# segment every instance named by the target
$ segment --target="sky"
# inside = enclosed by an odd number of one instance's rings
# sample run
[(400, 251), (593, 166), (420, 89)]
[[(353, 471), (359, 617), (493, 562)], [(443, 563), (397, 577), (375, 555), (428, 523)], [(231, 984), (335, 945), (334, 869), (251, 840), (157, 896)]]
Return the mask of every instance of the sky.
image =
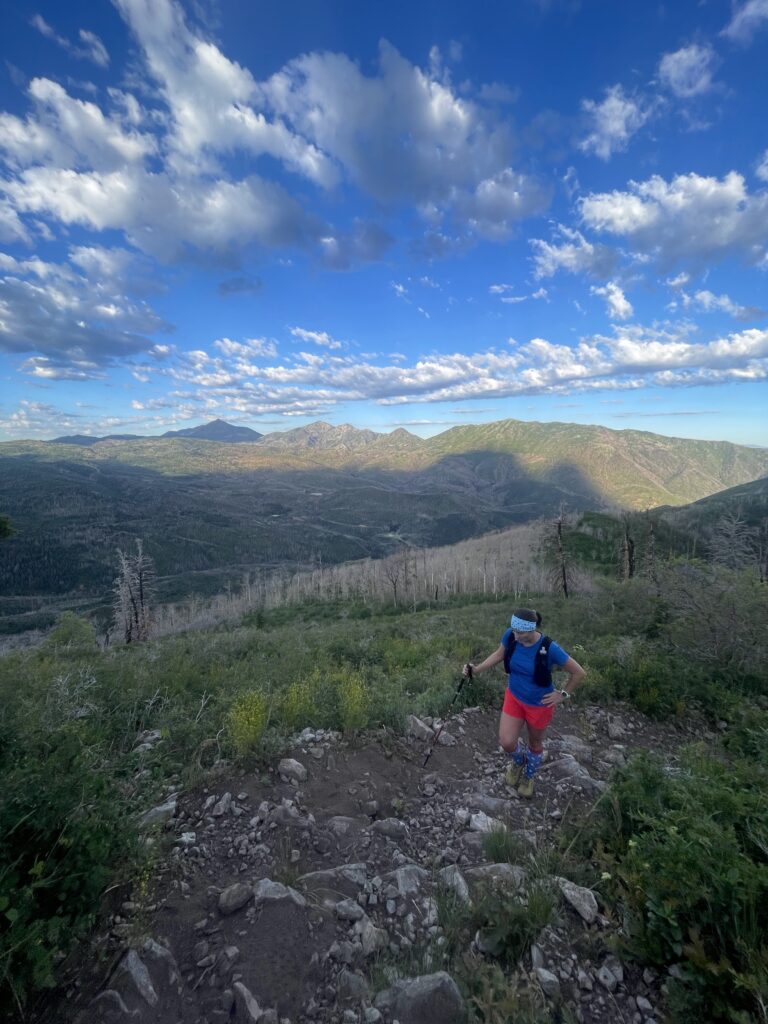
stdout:
[(267, 433), (322, 420), (388, 431), (400, 426), (426, 437), (456, 425), (504, 419), (566, 421), (768, 447), (768, 0), (669, 0), (665, 3), (604, 0), (387, 0), (282, 0), (278, 5), (234, 0), (120, 0), (74, 4), (20, 1), (2, 6), (0, 36), (0, 440), (111, 433), (156, 434), (221, 418)]

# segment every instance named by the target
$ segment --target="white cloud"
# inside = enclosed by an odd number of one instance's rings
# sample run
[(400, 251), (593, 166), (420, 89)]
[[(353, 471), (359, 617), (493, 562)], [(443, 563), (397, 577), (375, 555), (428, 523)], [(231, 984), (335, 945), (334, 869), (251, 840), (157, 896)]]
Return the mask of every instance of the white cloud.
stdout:
[(162, 260), (182, 259), (188, 246), (226, 257), (233, 249), (254, 242), (267, 246), (307, 245), (318, 232), (318, 227), (281, 186), (256, 177), (237, 182), (183, 180), (130, 168), (108, 172), (79, 172), (57, 168), (31, 167), (4, 186), (17, 211), (49, 215), (65, 224), (77, 224), (97, 231), (122, 230), (131, 244)]
[(101, 67), (107, 67), (109, 63), (109, 54), (100, 38), (93, 32), (81, 28), (78, 33), (79, 38), (82, 45), (73, 44), (68, 38), (59, 34), (40, 14), (35, 14), (31, 20), (30, 24), (45, 37), (51, 40), (64, 49), (76, 58), (89, 60)]
[(328, 410), (341, 403), (363, 401), (386, 405), (504, 397), (526, 394), (569, 394), (583, 391), (636, 389), (642, 387), (693, 386), (729, 381), (768, 380), (768, 330), (749, 329), (703, 342), (692, 340), (693, 326), (686, 322), (649, 328), (638, 325), (613, 326), (613, 334), (588, 336), (573, 345), (558, 344), (539, 337), (519, 345), (511, 340), (508, 350), (429, 355), (404, 365), (378, 365), (364, 359), (360, 361), (325, 350), (302, 354), (294, 365), (263, 365), (243, 359), (238, 351), (215, 358), (201, 352), (180, 354), (168, 373), (189, 388), (182, 393), (185, 403), (206, 402), (252, 415), (268, 412), (291, 413), (309, 407)]
[(11, 114), (0, 113), (0, 150), (4, 151), (11, 166), (23, 168), (33, 164), (54, 164), (58, 166), (83, 167), (106, 170), (138, 163), (155, 151), (156, 143), (153, 136), (141, 133), (123, 124), (119, 117), (105, 116), (97, 104), (72, 98), (59, 84), (44, 78), (34, 78), (29, 85), (28, 92), (36, 107), (35, 113), (23, 120)]
[[(49, 379), (87, 379), (104, 376), (100, 370), (118, 358), (126, 358), (151, 349), (153, 344), (148, 335), (171, 329), (145, 302), (129, 298), (125, 292), (130, 283), (130, 256), (123, 250), (110, 251), (77, 247), (71, 251), (72, 265), (48, 263), (36, 257), (21, 261), (4, 254), (0, 258), (0, 351), (12, 354), (35, 353), (22, 367), (34, 376)], [(74, 266), (87, 270), (87, 276), (76, 272)]]
[(722, 32), (722, 34), (737, 42), (744, 44), (749, 44), (756, 33), (768, 23), (768, 0), (749, 0), (736, 8), (730, 22)]
[(747, 320), (759, 315), (763, 312), (757, 307), (740, 305), (732, 300), (727, 294), (717, 295), (708, 290), (698, 290), (692, 295), (685, 292), (681, 293), (680, 302), (684, 309), (698, 309), (706, 312), (719, 311), (724, 312), (738, 320)]
[(277, 348), (274, 342), (261, 338), (247, 339), (243, 342), (236, 342), (227, 338), (223, 338), (214, 342), (214, 347), (218, 349), (226, 356), (233, 356), (248, 359), (256, 357), (275, 358), (277, 354)]
[(687, 99), (702, 94), (712, 87), (712, 73), (715, 56), (714, 51), (710, 45), (703, 46), (694, 43), (671, 53), (664, 54), (659, 65), (659, 76), (663, 84), (678, 97)]
[(260, 99), (259, 87), (249, 71), (225, 56), (218, 47), (196, 35), (188, 26), (181, 6), (171, 0), (116, 0), (118, 8), (141, 45), (149, 71), (158, 83), (171, 114), (170, 144), (177, 151), (173, 163), (179, 170), (189, 170), (189, 160), (200, 160), (203, 167), (210, 156), (239, 149), (275, 157), (291, 169), (324, 186), (334, 185), (338, 179), (338, 170), (330, 159), (302, 137), (293, 133), (280, 121), (269, 121), (254, 102)]
[(591, 294), (598, 295), (605, 299), (608, 313), (611, 318), (624, 320), (632, 316), (634, 311), (632, 306), (619, 285), (612, 281), (603, 286), (594, 286), (590, 288)]
[(643, 182), (629, 182), (629, 190), (590, 194), (578, 203), (582, 220), (589, 228), (627, 239), (636, 254), (654, 258), (664, 267), (682, 261), (698, 265), (736, 255), (755, 265), (765, 259), (768, 242), (768, 193), (762, 192), (750, 195), (741, 174), (730, 172), (722, 180), (693, 173), (677, 176), (669, 182), (656, 175)]
[(763, 181), (768, 182), (768, 149), (766, 149), (761, 158), (755, 172), (757, 177)]
[(294, 336), (304, 341), (309, 341), (317, 345), (330, 349), (339, 349), (343, 346), (341, 342), (332, 338), (327, 332), (321, 332), (308, 330), (298, 327), (292, 327), (289, 332)]
[(533, 259), (535, 271), (535, 276), (539, 279), (552, 276), (562, 269), (571, 273), (584, 273), (599, 277), (605, 276), (611, 273), (617, 261), (617, 252), (603, 244), (589, 242), (579, 231), (560, 224), (557, 228), (557, 235), (564, 241), (551, 243), (540, 239), (531, 239), (530, 243), (534, 251)]
[(626, 149), (630, 139), (649, 119), (651, 111), (636, 100), (625, 95), (621, 85), (616, 85), (606, 90), (605, 98), (601, 103), (591, 100), (582, 100), (582, 108), (586, 115), (590, 131), (579, 143), (579, 148), (585, 152), (592, 152), (602, 159), (607, 160), (615, 153)]
[(509, 237), (518, 221), (541, 212), (549, 205), (550, 193), (535, 180), (506, 168), (496, 176), (481, 181), (473, 192), (458, 192), (453, 201), (453, 211), (460, 219), (465, 221), (470, 229), (482, 237), (502, 241)]

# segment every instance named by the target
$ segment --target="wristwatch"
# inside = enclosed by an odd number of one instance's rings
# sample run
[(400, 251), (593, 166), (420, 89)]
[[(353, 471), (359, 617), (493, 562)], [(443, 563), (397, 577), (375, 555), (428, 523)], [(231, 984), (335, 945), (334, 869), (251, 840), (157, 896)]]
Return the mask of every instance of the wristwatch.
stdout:
[(563, 688), (558, 691), (565, 699), (569, 699), (573, 696), (570, 692)]

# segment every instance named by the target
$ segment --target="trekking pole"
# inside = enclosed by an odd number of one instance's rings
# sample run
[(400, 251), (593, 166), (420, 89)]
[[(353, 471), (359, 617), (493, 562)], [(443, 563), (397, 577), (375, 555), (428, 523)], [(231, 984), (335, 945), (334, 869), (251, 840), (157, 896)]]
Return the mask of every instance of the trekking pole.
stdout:
[(461, 679), (445, 717), (440, 727), (436, 733), (425, 756), (422, 768), (425, 768), (429, 759), (451, 713), (453, 706), (458, 698), (466, 679), (472, 679), (472, 670), (471, 665), (468, 665), (468, 672), (467, 676), (462, 675)]

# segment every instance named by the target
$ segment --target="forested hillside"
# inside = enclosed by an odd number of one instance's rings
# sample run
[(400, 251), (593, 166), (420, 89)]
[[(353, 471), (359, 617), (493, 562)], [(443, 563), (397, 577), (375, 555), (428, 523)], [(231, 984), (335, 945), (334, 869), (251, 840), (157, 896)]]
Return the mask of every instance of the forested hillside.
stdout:
[(507, 420), (479, 427), (455, 428), (425, 442), (401, 430), (389, 435), (321, 424), (259, 438), (257, 442), (225, 444), (191, 437), (98, 442), (90, 446), (19, 442), (0, 445), (0, 507), (14, 522), (14, 537), (0, 548), (0, 591), (12, 601), (4, 606), (7, 630), (51, 623), (45, 601), (57, 594), (71, 606), (96, 608), (108, 598), (118, 550), (141, 538), (156, 565), (161, 596), (170, 602), (192, 593), (210, 595), (239, 584), (245, 572), (335, 564), (359, 558), (378, 558), (406, 547), (445, 545), (568, 509), (573, 512), (681, 503), (757, 477), (768, 471), (768, 454), (758, 449), (565, 424), (533, 424)]

